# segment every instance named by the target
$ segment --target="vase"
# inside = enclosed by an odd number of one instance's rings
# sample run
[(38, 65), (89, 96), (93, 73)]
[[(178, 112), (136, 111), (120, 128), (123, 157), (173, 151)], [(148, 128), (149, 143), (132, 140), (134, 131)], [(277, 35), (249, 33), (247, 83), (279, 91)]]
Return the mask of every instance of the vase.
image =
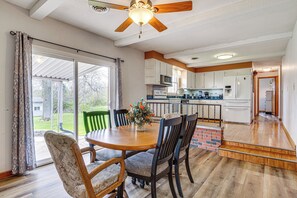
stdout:
[(145, 129), (144, 125), (138, 126), (140, 125), (136, 125), (136, 131), (141, 132), (145, 131)]

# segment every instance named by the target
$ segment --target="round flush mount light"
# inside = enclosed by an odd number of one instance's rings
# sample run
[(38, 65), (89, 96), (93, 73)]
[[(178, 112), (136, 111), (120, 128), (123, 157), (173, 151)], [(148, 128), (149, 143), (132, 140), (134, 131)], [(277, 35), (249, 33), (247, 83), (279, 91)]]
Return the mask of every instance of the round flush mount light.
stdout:
[(229, 59), (233, 57), (234, 57), (235, 54), (231, 53), (226, 53), (222, 54), (219, 54), (215, 56), (216, 58), (222, 60)]

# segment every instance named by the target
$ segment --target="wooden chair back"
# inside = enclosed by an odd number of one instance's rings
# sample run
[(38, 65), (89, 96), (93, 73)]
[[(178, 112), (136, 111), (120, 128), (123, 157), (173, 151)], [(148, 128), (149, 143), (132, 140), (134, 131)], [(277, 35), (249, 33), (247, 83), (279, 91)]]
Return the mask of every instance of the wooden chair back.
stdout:
[(111, 128), (111, 122), (110, 115), (110, 111), (94, 111), (90, 112), (83, 112), (84, 124), (86, 133), (88, 133), (91, 131), (99, 130), (104, 129)]
[(184, 117), (183, 128), (181, 135), (180, 151), (183, 150), (187, 149), (190, 145), (194, 132), (195, 132), (198, 119), (198, 115), (197, 113), (192, 115), (186, 116)]
[(116, 127), (129, 125), (130, 124), (126, 117), (126, 115), (128, 112), (128, 110), (126, 109), (121, 109), (119, 110), (114, 110), (114, 120)]
[(154, 173), (157, 169), (157, 165), (163, 164), (163, 163), (167, 162), (171, 163), (176, 145), (178, 140), (179, 139), (182, 128), (182, 117), (177, 117), (179, 118), (175, 118), (164, 120), (166, 119), (161, 119), (158, 140), (156, 148), (154, 155), (153, 164), (153, 171)]

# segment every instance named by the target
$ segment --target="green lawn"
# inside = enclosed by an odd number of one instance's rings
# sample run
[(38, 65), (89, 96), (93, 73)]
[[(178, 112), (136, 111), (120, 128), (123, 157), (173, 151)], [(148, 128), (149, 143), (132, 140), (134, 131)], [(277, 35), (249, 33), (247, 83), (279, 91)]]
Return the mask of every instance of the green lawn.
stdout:
[[(34, 130), (51, 130), (58, 131), (58, 125), (59, 127), (58, 118), (58, 114), (54, 114), (54, 118), (52, 122), (50, 121), (45, 121), (40, 117), (35, 116), (34, 119)], [(66, 130), (74, 131), (74, 114), (72, 113), (63, 113), (63, 128)], [(83, 115), (84, 114), (80, 113), (78, 115), (78, 129), (79, 135), (85, 135), (85, 131), (83, 119)], [(102, 110), (103, 110), (103, 107), (99, 109)], [(106, 108), (106, 107), (104, 108), (105, 110)], [(51, 126), (52, 123), (52, 128)]]

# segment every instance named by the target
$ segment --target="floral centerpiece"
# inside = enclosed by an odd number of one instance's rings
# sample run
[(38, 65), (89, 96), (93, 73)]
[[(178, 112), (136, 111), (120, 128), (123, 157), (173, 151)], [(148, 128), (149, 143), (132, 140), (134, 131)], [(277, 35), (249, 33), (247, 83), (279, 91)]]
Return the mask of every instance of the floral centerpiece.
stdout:
[(131, 103), (130, 108), (130, 109), (126, 116), (129, 122), (134, 123), (137, 127), (137, 131), (144, 131), (144, 125), (147, 124), (151, 125), (152, 121), (152, 118), (154, 115), (149, 107), (144, 100), (145, 99), (141, 99), (140, 101), (133, 105)]

